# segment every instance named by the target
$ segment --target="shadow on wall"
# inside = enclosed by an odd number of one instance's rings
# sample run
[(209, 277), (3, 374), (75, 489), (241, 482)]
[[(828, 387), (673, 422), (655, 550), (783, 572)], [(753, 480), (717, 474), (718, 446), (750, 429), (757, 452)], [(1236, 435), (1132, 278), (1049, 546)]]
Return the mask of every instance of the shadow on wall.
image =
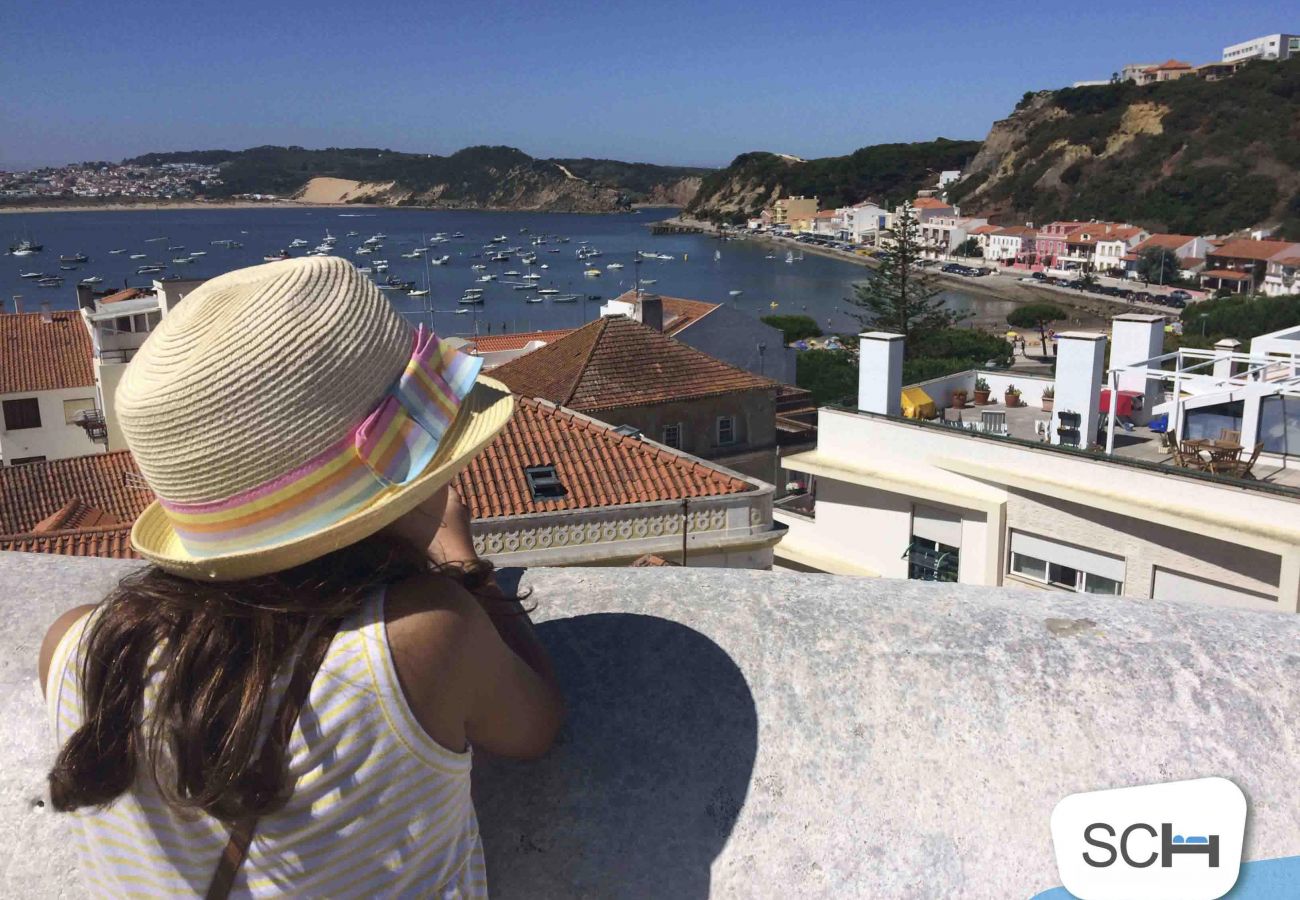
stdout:
[(541, 623), (537, 632), (553, 656), (569, 707), (568, 720), (558, 743), (543, 761), (520, 763), (475, 757), (475, 798), (485, 849), (489, 890), (500, 898), (704, 898), (710, 893), (710, 866), (727, 841), (747, 794), (756, 751), (757, 715), (754, 701), (740, 670), (720, 647), (698, 632), (669, 620), (634, 614), (597, 614)]

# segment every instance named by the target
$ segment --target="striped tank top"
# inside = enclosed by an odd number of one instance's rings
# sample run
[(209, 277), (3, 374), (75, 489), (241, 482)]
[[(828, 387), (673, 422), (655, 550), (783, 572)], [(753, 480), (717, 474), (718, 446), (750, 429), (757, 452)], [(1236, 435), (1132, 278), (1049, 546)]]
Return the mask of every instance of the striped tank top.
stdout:
[[(452, 899), (487, 897), (484, 861), (470, 789), (471, 754), (450, 752), (426, 734), (409, 708), (399, 684), (386, 636), (383, 592), (378, 593), (342, 624), (316, 676), (289, 745), (290, 775), (296, 786), (285, 808), (259, 820), (248, 854), (231, 891), (233, 897), (434, 897)], [(94, 896), (203, 896), (229, 834), (223, 825), (206, 814), (175, 810), (166, 804), (144, 765), (133, 788), (106, 809), (82, 809), (71, 815), (85, 882)], [(50, 720), (60, 747), (82, 721), (78, 673), (86, 615), (62, 638), (51, 663), (47, 696)]]

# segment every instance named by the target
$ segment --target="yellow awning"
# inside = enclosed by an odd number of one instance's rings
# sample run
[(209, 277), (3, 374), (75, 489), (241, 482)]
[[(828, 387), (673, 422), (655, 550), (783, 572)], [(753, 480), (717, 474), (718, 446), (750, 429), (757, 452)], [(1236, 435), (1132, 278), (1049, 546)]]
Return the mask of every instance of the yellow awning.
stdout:
[(905, 418), (918, 419), (933, 419), (937, 414), (935, 404), (928, 394), (921, 387), (913, 386), (902, 389), (901, 398), (902, 413)]

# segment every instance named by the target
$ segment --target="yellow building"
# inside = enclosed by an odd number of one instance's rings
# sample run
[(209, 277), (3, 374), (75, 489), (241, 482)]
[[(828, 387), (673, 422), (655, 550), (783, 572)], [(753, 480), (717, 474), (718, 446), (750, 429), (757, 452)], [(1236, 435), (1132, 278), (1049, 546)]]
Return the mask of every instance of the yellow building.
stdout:
[(806, 198), (802, 196), (778, 199), (774, 202), (771, 211), (771, 225), (788, 225), (791, 232), (797, 233), (811, 231), (814, 217), (818, 211), (818, 198)]

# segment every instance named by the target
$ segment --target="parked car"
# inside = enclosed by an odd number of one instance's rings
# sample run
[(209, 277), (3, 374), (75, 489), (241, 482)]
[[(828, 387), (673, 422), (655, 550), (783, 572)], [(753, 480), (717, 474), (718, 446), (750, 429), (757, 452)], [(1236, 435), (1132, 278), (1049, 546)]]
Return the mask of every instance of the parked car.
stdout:
[(1036, 280), (1043, 281), (1049, 280), (1047, 275), (1041, 271), (1037, 271), (1032, 273), (1030, 277)]
[(1184, 290), (1178, 289), (1170, 292), (1168, 296), (1172, 299), (1182, 300), (1184, 302), (1192, 299), (1191, 294)]

